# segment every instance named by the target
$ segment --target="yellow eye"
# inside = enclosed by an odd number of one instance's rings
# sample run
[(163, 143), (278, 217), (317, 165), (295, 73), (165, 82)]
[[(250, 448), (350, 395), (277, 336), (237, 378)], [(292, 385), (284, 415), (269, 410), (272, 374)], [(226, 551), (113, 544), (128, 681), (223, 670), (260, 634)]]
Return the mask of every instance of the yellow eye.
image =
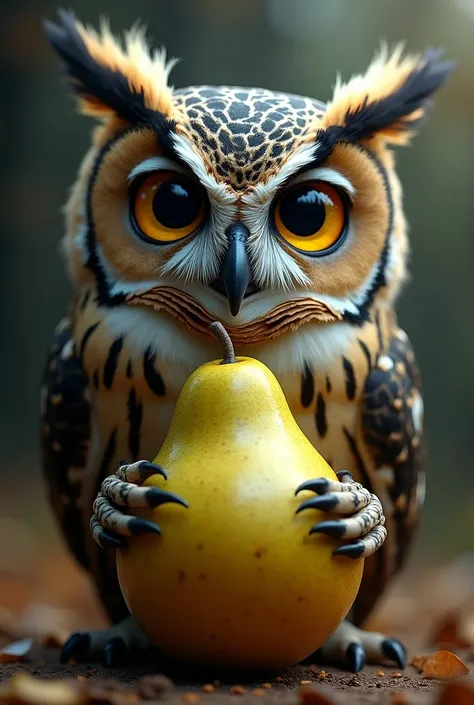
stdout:
[(308, 253), (317, 254), (326, 254), (342, 243), (345, 230), (345, 205), (342, 197), (336, 188), (325, 182), (311, 181), (298, 184), (284, 192), (280, 197), (276, 205), (274, 214), (275, 224), (279, 232), (286, 241), (295, 248)]
[(183, 238), (195, 231), (202, 223), (206, 214), (206, 198), (204, 190), (195, 182), (191, 179), (178, 173), (169, 171), (154, 172), (143, 180), (139, 186), (133, 198), (132, 210), (135, 223), (143, 236), (156, 242), (170, 243)]

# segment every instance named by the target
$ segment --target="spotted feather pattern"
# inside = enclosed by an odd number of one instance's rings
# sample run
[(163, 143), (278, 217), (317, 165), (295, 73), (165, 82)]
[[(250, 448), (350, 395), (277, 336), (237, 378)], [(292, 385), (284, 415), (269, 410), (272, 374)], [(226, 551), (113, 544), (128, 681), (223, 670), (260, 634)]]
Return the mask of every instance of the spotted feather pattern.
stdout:
[(205, 159), (210, 170), (220, 180), (224, 179), (236, 190), (243, 190), (276, 173), (286, 158), (293, 154), (313, 120), (323, 115), (324, 104), (313, 99), (256, 88), (243, 88), (200, 86), (184, 88), (174, 92), (175, 103), (184, 115), (183, 129)]
[(85, 567), (89, 567), (89, 560), (85, 549), (84, 518), (78, 502), (82, 491), (82, 481), (90, 440), (90, 409), (88, 381), (73, 342), (71, 323), (69, 319), (64, 319), (56, 328), (44, 371), (41, 414), (42, 422), (41, 448), (42, 452), (42, 467), (50, 494), (50, 500), (72, 550), (78, 561)]
[(425, 451), (423, 437), (423, 408), (420, 377), (414, 354), (409, 339), (403, 331), (398, 331), (391, 340), (386, 352), (379, 357), (377, 364), (367, 378), (362, 399), (362, 418), (363, 438), (377, 469), (391, 468), (393, 478), (389, 490), (393, 504), (397, 530), (397, 566), (401, 565), (405, 557), (419, 514), (416, 507), (419, 472), (422, 468)]

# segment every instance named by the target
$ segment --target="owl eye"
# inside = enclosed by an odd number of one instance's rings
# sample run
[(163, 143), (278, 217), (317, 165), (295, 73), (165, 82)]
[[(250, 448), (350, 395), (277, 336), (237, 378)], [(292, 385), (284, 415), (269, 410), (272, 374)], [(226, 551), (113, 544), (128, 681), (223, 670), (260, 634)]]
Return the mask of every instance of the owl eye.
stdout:
[(283, 192), (276, 204), (274, 212), (274, 217), (276, 228), (283, 238), (293, 247), (309, 254), (324, 255), (330, 253), (343, 242), (345, 236), (346, 214), (345, 202), (341, 194), (336, 188), (325, 182), (311, 181), (298, 184)]
[(205, 218), (207, 201), (205, 192), (196, 182), (182, 174), (169, 171), (159, 171), (151, 174), (140, 182), (132, 198), (132, 219), (140, 235), (146, 239), (161, 243), (170, 243), (181, 239), (191, 234), (201, 225)]

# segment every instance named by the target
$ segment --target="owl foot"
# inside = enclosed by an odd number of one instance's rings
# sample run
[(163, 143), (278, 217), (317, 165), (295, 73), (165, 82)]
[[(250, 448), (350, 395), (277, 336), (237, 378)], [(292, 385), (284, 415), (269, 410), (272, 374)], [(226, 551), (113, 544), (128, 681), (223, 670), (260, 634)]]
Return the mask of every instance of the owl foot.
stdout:
[(309, 534), (324, 533), (334, 539), (357, 539), (356, 541), (341, 546), (335, 549), (334, 555), (343, 555), (354, 558), (365, 558), (376, 552), (383, 544), (386, 538), (385, 519), (381, 502), (378, 498), (353, 480), (350, 474), (346, 471), (342, 471), (337, 474), (339, 481), (322, 478), (306, 481), (297, 488), (295, 495), (304, 490), (310, 490), (320, 495), (306, 500), (297, 508), (296, 513), (310, 509), (337, 512), (350, 518), (345, 518), (324, 521), (314, 525), (310, 529)]
[(105, 666), (109, 668), (122, 666), (129, 662), (132, 654), (145, 651), (150, 647), (150, 643), (131, 616), (109, 629), (72, 634), (67, 640), (61, 650), (60, 663), (66, 663), (71, 659), (80, 662), (95, 660), (99, 658), (103, 661)]
[(90, 524), (91, 533), (96, 543), (103, 548), (120, 548), (126, 546), (126, 541), (124, 537), (140, 535), (146, 533), (161, 533), (160, 527), (151, 521), (131, 516), (121, 511), (121, 507), (125, 509), (144, 508), (154, 508), (167, 503), (175, 503), (187, 508), (188, 504), (176, 494), (154, 487), (141, 487), (137, 485), (153, 475), (158, 474), (167, 479), (166, 473), (162, 467), (146, 461), (139, 461), (132, 464), (122, 464), (114, 475), (106, 477), (93, 504), (93, 514)]
[(403, 669), (405, 665), (406, 657), (404, 646), (397, 640), (386, 636), (380, 633), (364, 631), (345, 620), (340, 625), (330, 638), (316, 654), (317, 658), (328, 662), (336, 662), (347, 666), (352, 671), (356, 673), (361, 671), (366, 662), (383, 665), (384, 661), (394, 662), (398, 668)]

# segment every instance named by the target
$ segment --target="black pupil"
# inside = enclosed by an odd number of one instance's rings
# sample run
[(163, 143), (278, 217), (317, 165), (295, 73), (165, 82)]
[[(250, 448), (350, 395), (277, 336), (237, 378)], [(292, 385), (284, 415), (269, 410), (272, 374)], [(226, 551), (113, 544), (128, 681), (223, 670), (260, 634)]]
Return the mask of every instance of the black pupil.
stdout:
[(313, 235), (321, 229), (325, 221), (326, 215), (326, 211), (323, 199), (324, 196), (318, 191), (316, 187), (303, 184), (293, 189), (287, 194), (283, 196), (280, 202), (280, 216), (283, 223), (290, 232), (299, 236), (308, 236)]
[(178, 229), (183, 228), (191, 224), (197, 217), (202, 204), (202, 196), (199, 187), (186, 179), (180, 179), (176, 177), (161, 184), (158, 188), (153, 199), (153, 212), (158, 222), (168, 229)]

